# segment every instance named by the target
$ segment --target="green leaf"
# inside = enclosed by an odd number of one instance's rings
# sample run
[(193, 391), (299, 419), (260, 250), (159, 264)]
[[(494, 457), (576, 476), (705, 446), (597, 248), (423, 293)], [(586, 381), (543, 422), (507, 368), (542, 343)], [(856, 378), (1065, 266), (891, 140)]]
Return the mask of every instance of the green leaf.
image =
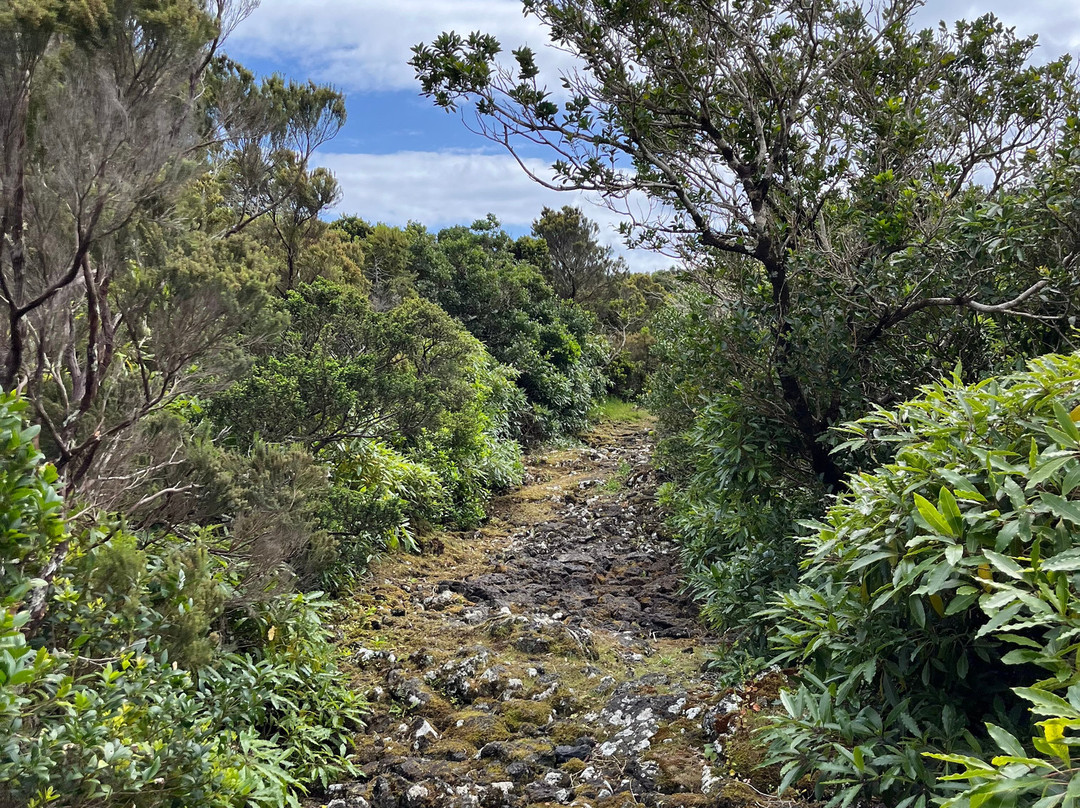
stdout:
[(1055, 400), (1053, 404), (1055, 416), (1063, 432), (1071, 438), (1075, 442), (1080, 442), (1080, 431), (1071, 417), (1069, 413), (1060, 402)]
[(1048, 506), (1057, 517), (1066, 519), (1076, 524), (1080, 524), (1080, 507), (1076, 503), (1050, 493), (1042, 492), (1039, 496), (1041, 501)]
[(1018, 580), (1023, 580), (1024, 569), (1017, 564), (1015, 560), (1009, 557), (993, 551), (985, 550), (984, 554), (988, 561), (997, 569), (1008, 576)]
[(937, 509), (934, 505), (925, 498), (919, 494), (915, 492), (914, 500), (919, 513), (931, 529), (940, 534), (956, 538), (958, 534), (954, 531), (948, 521)]
[(1058, 572), (1067, 571), (1075, 571), (1080, 570), (1080, 548), (1074, 548), (1064, 551), (1040, 563), (1040, 568), (1045, 571), (1054, 571)]
[(1074, 459), (1072, 456), (1063, 456), (1044, 460), (1035, 467), (1028, 477), (1028, 482), (1024, 490), (1030, 491), (1037, 485), (1045, 481), (1061, 468), (1067, 463)]
[(950, 526), (954, 535), (960, 536), (963, 531), (963, 518), (954, 496), (946, 487), (942, 486), (939, 493), (939, 497), (938, 508)]
[[(988, 732), (1000, 749), (1008, 755), (1018, 757), (1023, 757), (1027, 754), (1021, 743), (1010, 733), (1004, 729), (994, 724), (988, 722), (986, 725)], [(994, 765), (1000, 765), (995, 762)]]
[(1075, 718), (1080, 718), (1080, 712), (1059, 696), (1037, 688), (1021, 687), (1012, 689), (1016, 694), (1029, 701), (1034, 705), (1031, 710), (1033, 714), (1058, 717)]

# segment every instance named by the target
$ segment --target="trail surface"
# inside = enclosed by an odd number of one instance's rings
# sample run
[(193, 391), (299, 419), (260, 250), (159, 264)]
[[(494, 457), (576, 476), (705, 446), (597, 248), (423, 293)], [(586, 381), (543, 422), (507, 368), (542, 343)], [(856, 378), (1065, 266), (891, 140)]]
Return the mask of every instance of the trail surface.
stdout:
[[(567, 805), (597, 808), (782, 805), (734, 775), (752, 769), (759, 755), (747, 741), (750, 730), (776, 696), (776, 683), (765, 680), (738, 692), (720, 689), (702, 667), (713, 640), (696, 620), (696, 607), (682, 594), (677, 549), (663, 534), (650, 459), (648, 421), (598, 427), (580, 447), (530, 457), (525, 486), (493, 502), (492, 519), (480, 530), (429, 538), (422, 556), (398, 556), (378, 563), (356, 606), (362, 618), (345, 628), (357, 684), (374, 703), (359, 757), (366, 779), (331, 788), (329, 808), (510, 808)], [(706, 743), (719, 752), (705, 757)]]

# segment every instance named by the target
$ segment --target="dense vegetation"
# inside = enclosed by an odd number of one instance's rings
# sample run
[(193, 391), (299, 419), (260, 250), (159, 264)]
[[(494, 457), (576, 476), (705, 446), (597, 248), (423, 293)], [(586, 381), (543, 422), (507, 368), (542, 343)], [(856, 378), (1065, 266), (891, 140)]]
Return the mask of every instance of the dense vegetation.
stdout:
[(770, 740), (787, 777), (837, 804), (926, 805), (939, 796), (961, 805), (1072, 805), (1078, 791), (1070, 755), (1080, 702), (1074, 654), (1078, 390), (1073, 352), (1080, 291), (1080, 83), (1069, 59), (1034, 60), (1035, 38), (1020, 38), (991, 15), (923, 31), (914, 26), (915, 0), (873, 3), (545, 0), (524, 5), (583, 67), (552, 90), (524, 46), (504, 62), (492, 36), (447, 34), (415, 48), (413, 63), (425, 92), (442, 108), (474, 103), (483, 132), (512, 150), (549, 146), (558, 185), (606, 193), (614, 207), (632, 190), (652, 198), (651, 217), (626, 225), (634, 242), (679, 251), (685, 277), (649, 326), (656, 363), (649, 396), (665, 435), (659, 458), (671, 478), (664, 495), (705, 615), (731, 640), (723, 664), (734, 678), (774, 661), (799, 670)]
[(527, 47), (502, 66), (493, 37), (447, 34), (413, 52), (422, 90), (444, 109), (475, 102), (481, 126), (501, 144), (552, 147), (558, 184), (622, 200), (633, 191), (650, 196), (652, 218), (626, 224), (630, 240), (679, 254), (680, 274), (632, 275), (578, 209), (541, 210), (529, 236), (509, 236), (494, 217), (436, 232), (326, 215), (340, 194), (336, 179), (311, 158), (345, 123), (344, 98), (330, 87), (255, 76), (221, 52), (226, 35), (254, 8), (247, 0), (134, 0), (118, 3), (0, 3), (0, 766), (0, 806), (288, 805), (351, 770), (350, 747), (366, 707), (343, 680), (329, 620), (336, 595), (358, 585), (371, 558), (390, 549), (420, 550), (432, 530), (480, 524), (490, 496), (519, 482), (525, 446), (578, 432), (601, 394), (647, 395), (661, 425), (666, 504), (704, 614), (731, 641), (721, 664), (732, 679), (774, 662), (796, 672), (766, 739), (785, 780), (837, 805), (1072, 806), (1080, 792), (1072, 755), (1080, 725), (1080, 364), (1074, 324), (1080, 293), (1080, 82), (1068, 59), (1033, 61), (1034, 46), (990, 16), (922, 32), (911, 24), (917, 1), (742, 0), (531, 0), (524, 5), (583, 66), (549, 93)]
[[(361, 730), (365, 706), (342, 677), (328, 620), (336, 593), (355, 585), (372, 557), (389, 549), (417, 550), (430, 530), (476, 525), (492, 495), (519, 482), (523, 446), (572, 434), (585, 425), (590, 405), (612, 384), (608, 372), (630, 330), (640, 327), (644, 297), (601, 329), (596, 316), (552, 289), (548, 242), (541, 236), (512, 239), (493, 218), (432, 234), (417, 224), (401, 229), (325, 213), (340, 195), (335, 177), (309, 161), (345, 120), (344, 98), (329, 87), (256, 76), (221, 53), (223, 39), (254, 7), (253, 2), (138, 1), (121, 3), (0, 3), (0, 365), (0, 623), (0, 805), (285, 805), (351, 771), (352, 738)], [(606, 257), (599, 274), (616, 273), (591, 224), (575, 212), (587, 251)]]

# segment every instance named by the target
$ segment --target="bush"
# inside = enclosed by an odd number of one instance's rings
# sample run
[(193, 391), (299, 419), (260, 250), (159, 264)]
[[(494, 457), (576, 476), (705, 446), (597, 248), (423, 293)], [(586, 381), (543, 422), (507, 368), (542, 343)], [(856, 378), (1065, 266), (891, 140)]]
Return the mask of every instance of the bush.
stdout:
[[(271, 597), (241, 609), (237, 593), (244, 571), (215, 553), (209, 531), (186, 539), (166, 534), (134, 534), (108, 518), (69, 533), (52, 471), (32, 445), (35, 430), (23, 427), (21, 401), (0, 394), (0, 525), (3, 529), (0, 567), (0, 781), (5, 784), (0, 806), (177, 806), (194, 804), (217, 807), (298, 805), (296, 794), (351, 768), (348, 758), (351, 733), (359, 726), (362, 703), (343, 683), (320, 615), (327, 606), (312, 596)], [(45, 586), (46, 574), (52, 574), (51, 593), (40, 621), (31, 620), (32, 596)]]
[[(303, 581), (322, 574), (324, 583), (336, 586), (364, 567), (373, 554), (387, 547), (413, 548), (416, 523), (474, 524), (483, 518), (485, 505), (491, 494), (520, 480), (521, 464), (515, 429), (527, 407), (514, 370), (495, 361), (475, 337), (432, 302), (413, 297), (386, 311), (375, 311), (359, 289), (322, 281), (292, 291), (286, 303), (293, 325), (273, 354), (261, 358), (247, 377), (209, 403), (209, 418), (227, 432), (232, 455), (249, 464), (262, 455), (301, 453), (321, 479), (300, 488), (283, 484), (282, 491), (296, 493), (299, 501), (267, 530), (272, 536), (299, 519), (294, 542), (276, 541), (275, 547), (296, 546), (291, 556), (275, 555), (274, 560), (287, 561)], [(216, 476), (226, 490), (233, 491), (256, 470)], [(266, 442), (298, 442), (295, 448), (264, 449)], [(316, 527), (304, 520), (317, 512)], [(312, 550), (301, 552), (305, 535)], [(209, 509), (216, 513), (233, 513), (228, 508)], [(223, 461), (226, 471), (237, 464)]]
[[(996, 793), (1010, 805), (1019, 791), (1048, 798), (1040, 806), (1061, 804), (1072, 777), (1064, 731), (1078, 725), (1077, 707), (1051, 694), (1080, 682), (1076, 661), (1080, 623), (1078, 603), (1080, 492), (1080, 355), (1049, 356), (1030, 362), (1028, 371), (965, 386), (958, 375), (891, 411), (878, 410), (847, 428), (846, 448), (894, 458), (872, 472), (852, 476), (849, 489), (803, 542), (808, 553), (799, 582), (768, 615), (775, 624), (780, 663), (802, 665), (800, 687), (783, 697), (787, 715), (770, 732), (774, 762), (784, 763), (787, 784), (813, 773), (818, 793), (831, 792), (833, 805), (874, 798), (893, 806), (923, 805), (949, 788), (935, 785), (936, 775), (950, 775), (952, 765), (968, 762), (977, 788), (960, 801), (975, 807)], [(1018, 760), (1029, 756), (1011, 734), (1027, 728), (1026, 699), (1042, 714), (1054, 713), (1034, 745), (1058, 761)], [(1007, 752), (990, 765), (976, 762), (989, 736)], [(1050, 676), (1035, 682), (1038, 665)]]
[[(428, 250), (416, 255), (425, 259), (415, 267), (417, 292), (438, 304), (476, 336), (498, 361), (516, 370), (516, 382), (527, 398), (530, 410), (516, 422), (517, 437), (532, 442), (575, 433), (587, 427), (587, 414), (592, 401), (607, 387), (602, 370), (607, 348), (596, 332), (596, 322), (592, 315), (570, 303), (559, 300), (537, 268), (526, 259), (536, 246), (528, 237), (515, 243), (491, 216), (468, 227), (452, 227), (438, 232), (438, 258)], [(423, 234), (413, 233), (414, 239), (423, 242)]]
[[(767, 606), (777, 590), (795, 583), (801, 549), (791, 537), (799, 520), (819, 512), (825, 493), (802, 459), (797, 436), (778, 415), (779, 410), (762, 408), (754, 400), (762, 384), (748, 368), (739, 366), (727, 350), (732, 343), (751, 340), (754, 324), (737, 307), (727, 307), (695, 288), (685, 286), (658, 315), (650, 328), (656, 336), (656, 369), (647, 402), (658, 417), (662, 439), (657, 450), (657, 461), (670, 480), (660, 492), (671, 526), (680, 543), (692, 590), (703, 605), (704, 617), (738, 646), (738, 653), (758, 657), (766, 653), (766, 629), (755, 614)], [(766, 348), (760, 348), (762, 363), (767, 363)]]

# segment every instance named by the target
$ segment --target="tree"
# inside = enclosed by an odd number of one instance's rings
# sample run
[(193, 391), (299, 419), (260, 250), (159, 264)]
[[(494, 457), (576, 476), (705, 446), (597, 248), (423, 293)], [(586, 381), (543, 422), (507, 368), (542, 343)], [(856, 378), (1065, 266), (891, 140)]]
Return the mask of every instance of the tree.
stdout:
[[(429, 263), (416, 262), (417, 289), (455, 317), (503, 363), (520, 371), (516, 382), (528, 398), (533, 410), (528, 423), (522, 424), (522, 435), (528, 440), (544, 439), (584, 429), (591, 400), (605, 389), (601, 371), (604, 350), (591, 315), (579, 307), (559, 299), (535, 266), (520, 256), (543, 257), (534, 238), (511, 239), (491, 214), (468, 227), (450, 227), (438, 232), (439, 259)], [(422, 233), (413, 232), (416, 247), (423, 247)]]
[[(265, 335), (261, 286), (279, 274), (278, 285), (287, 290), (303, 272), (303, 252), (319, 243), (325, 227), (316, 217), (337, 195), (337, 183), (329, 173), (306, 166), (312, 151), (336, 133), (344, 119), (343, 99), (333, 89), (271, 78), (261, 82), (217, 53), (224, 38), (256, 5), (249, 0), (142, 0), (113, 4), (11, 2), (0, 7), (0, 306), (6, 314), (0, 329), (0, 386), (24, 390), (43, 429), (42, 444), (61, 472), (69, 492), (84, 487), (105, 454), (116, 460), (117, 442), (142, 419), (186, 394), (223, 385), (220, 360)], [(278, 274), (243, 230), (265, 220), (266, 240), (280, 247), (286, 267)]]
[(785, 426), (808, 473), (835, 491), (845, 472), (830, 453), (828, 429), (846, 416), (862, 414), (868, 401), (887, 401), (939, 372), (942, 358), (957, 357), (961, 333), (980, 344), (1005, 315), (1019, 315), (1047, 349), (1066, 341), (1077, 256), (1041, 224), (1053, 218), (1019, 202), (1014, 193), (1046, 163), (1076, 102), (1076, 80), (1066, 57), (1037, 67), (1028, 63), (1036, 39), (1020, 39), (991, 16), (925, 32), (910, 27), (917, 0), (894, 0), (857, 6), (826, 0), (723, 0), (643, 0), (616, 4), (599, 0), (529, 0), (524, 7), (547, 27), (556, 45), (577, 57), (582, 68), (561, 77), (563, 102), (542, 83), (531, 50), (518, 48), (512, 66), (497, 61), (500, 44), (490, 35), (447, 33), (414, 49), (413, 63), (424, 93), (447, 111), (472, 100), (481, 132), (514, 151), (537, 142), (554, 152), (553, 177), (532, 176), (550, 188), (599, 192), (615, 206), (633, 190), (656, 200), (651, 217), (634, 223), (637, 242), (672, 247), (722, 286), (724, 310), (739, 310), (748, 339), (729, 352), (738, 386), (727, 391)]
[[(116, 358), (120, 319), (109, 296), (113, 282), (127, 270), (148, 212), (174, 196), (192, 174), (191, 151), (200, 144), (198, 88), (203, 73), (214, 58), (222, 37), (252, 6), (247, 2), (139, 1), (114, 5), (67, 2), (6, 4), (0, 15), (0, 188), (0, 304), (5, 310), (0, 386), (25, 388), (56, 452), (57, 465), (77, 482), (117, 423), (81, 425), (92, 419), (103, 381)], [(63, 403), (57, 419), (44, 411), (46, 396)], [(118, 422), (129, 425), (129, 412)]]
[(587, 218), (580, 209), (565, 205), (560, 212), (546, 207), (532, 226), (532, 234), (547, 243), (549, 260), (541, 268), (559, 296), (583, 305), (596, 304), (615, 280), (626, 273), (624, 261), (615, 257), (611, 248), (600, 244), (597, 240), (600, 226)]

